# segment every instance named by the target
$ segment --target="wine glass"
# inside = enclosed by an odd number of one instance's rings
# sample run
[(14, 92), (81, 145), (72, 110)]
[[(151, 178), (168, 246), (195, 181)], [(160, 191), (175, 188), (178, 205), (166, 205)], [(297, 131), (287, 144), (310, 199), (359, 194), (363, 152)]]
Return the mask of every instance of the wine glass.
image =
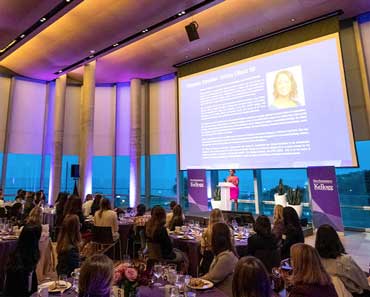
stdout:
[(238, 229), (238, 224), (236, 220), (234, 218), (231, 223), (233, 228), (236, 233)]
[(161, 264), (155, 264), (153, 268), (153, 273), (157, 280), (157, 283), (154, 284), (154, 286), (161, 286), (161, 283), (158, 282), (159, 278), (162, 276), (163, 272), (163, 268)]

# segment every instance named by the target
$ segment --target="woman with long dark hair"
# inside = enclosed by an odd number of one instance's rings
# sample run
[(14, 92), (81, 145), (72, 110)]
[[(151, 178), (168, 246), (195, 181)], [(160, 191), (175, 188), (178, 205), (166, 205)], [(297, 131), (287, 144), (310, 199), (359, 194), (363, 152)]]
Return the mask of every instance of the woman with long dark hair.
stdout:
[(248, 257), (244, 257), (239, 260), (235, 268), (232, 283), (232, 297), (269, 297), (274, 296), (271, 287), (271, 282), (267, 271), (262, 262), (258, 259), (249, 255)]
[(22, 230), (18, 240), (16, 249), (12, 254), (7, 264), (5, 288), (5, 296), (13, 296), (15, 297), (28, 296), (37, 291), (37, 282), (36, 267), (40, 258), (39, 243), (41, 235), (41, 225), (25, 225)]
[(58, 255), (58, 259), (57, 270), (58, 275), (65, 275), (70, 276), (74, 269), (78, 268), (80, 264), (80, 256), (79, 249), (81, 241), (80, 225), (78, 215), (68, 215), (64, 219), (60, 233), (59, 233), (56, 250)]
[[(179, 263), (183, 262), (187, 262), (185, 255), (180, 251), (173, 248), (171, 240), (168, 234), (165, 226), (166, 222), (166, 213), (163, 207), (159, 206), (155, 206), (152, 210), (152, 214), (150, 219), (146, 224), (146, 235), (148, 242), (159, 245), (161, 255), (157, 255), (161, 258), (175, 262)], [(150, 253), (153, 251), (149, 251), (149, 255)], [(150, 250), (150, 243), (149, 248)]]
[(100, 208), (100, 203), (103, 198), (104, 197), (100, 194), (96, 194), (93, 202), (91, 208), (91, 215), (94, 216), (96, 211), (98, 211)]
[(342, 282), (347, 290), (354, 296), (370, 296), (370, 290), (366, 276), (362, 270), (356, 263), (351, 256), (347, 255), (343, 245), (337, 233), (332, 226), (325, 224), (319, 227), (317, 231), (316, 238), (315, 247), (321, 257), (321, 261), (325, 269), (331, 276), (338, 277)]
[(278, 250), (277, 240), (275, 236), (271, 233), (271, 224), (269, 219), (267, 216), (261, 215), (257, 219), (254, 225), (254, 231), (257, 233), (253, 235), (248, 239), (248, 255), (256, 257), (262, 261), (266, 268), (269, 273), (271, 273), (272, 268), (278, 266), (280, 262), (280, 253)]
[(56, 226), (59, 227), (61, 226), (64, 218), (64, 211), (65, 207), (68, 197), (68, 193), (62, 192), (61, 191), (58, 195), (55, 205), (56, 211)]
[(214, 258), (210, 266), (208, 273), (201, 277), (212, 282), (221, 290), (228, 296), (232, 296), (232, 277), (236, 264), (238, 261), (233, 243), (232, 244), (230, 233), (230, 228), (224, 223), (216, 223), (212, 229), (212, 251), (214, 255)]
[(281, 259), (285, 259), (290, 257), (290, 249), (293, 244), (300, 243), (304, 243), (304, 237), (299, 218), (294, 208), (290, 207), (286, 207), (283, 209), (284, 229), (282, 238)]
[(182, 226), (183, 226), (184, 222), (183, 217), (182, 207), (180, 205), (176, 205), (173, 210), (173, 215), (169, 224), (169, 227), (170, 231), (174, 231), (175, 229), (175, 227)]
[(64, 217), (68, 216), (69, 215), (77, 215), (79, 219), (80, 224), (83, 225), (85, 220), (82, 210), (82, 201), (80, 197), (76, 195), (73, 194), (68, 197), (67, 202), (65, 206), (64, 213)]
[(113, 277), (113, 264), (112, 260), (105, 255), (98, 254), (86, 259), (81, 267), (79, 279), (79, 297), (111, 297), (111, 288)]

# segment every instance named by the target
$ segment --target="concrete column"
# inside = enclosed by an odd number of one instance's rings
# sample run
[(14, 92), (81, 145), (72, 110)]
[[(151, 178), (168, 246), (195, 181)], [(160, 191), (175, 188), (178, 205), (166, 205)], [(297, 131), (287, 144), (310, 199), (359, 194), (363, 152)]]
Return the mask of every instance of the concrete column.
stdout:
[(8, 157), (11, 128), (11, 118), (13, 110), (13, 103), (14, 89), (16, 81), (14, 77), (11, 79), (10, 86), (8, 104), (7, 114), (5, 115), (7, 119), (6, 120), (5, 137), (4, 141), (3, 154), (2, 170), (0, 178), (1, 178), (1, 188), (3, 189), (3, 193), (5, 196), (6, 192), (5, 186), (6, 184), (6, 173)]
[(141, 83), (142, 83), (140, 79), (132, 79), (130, 83), (130, 151), (130, 179), (129, 194), (130, 198), (129, 201), (130, 207), (134, 207), (140, 203), (141, 177), (141, 167), (142, 133), (142, 119), (141, 115), (142, 107), (142, 94)]
[(51, 154), (50, 174), (49, 187), (49, 204), (53, 205), (55, 200), (57, 196), (60, 191), (61, 181), (62, 162), (63, 150), (64, 127), (65, 107), (66, 83), (67, 78), (65, 74), (56, 79), (55, 90), (55, 96), (53, 102), (51, 102), (54, 108), (52, 113), (53, 115), (51, 119), (53, 127), (51, 137), (52, 137)]
[(262, 205), (262, 187), (261, 170), (255, 169), (253, 170), (254, 188), (255, 207), (255, 212), (256, 214), (260, 214), (261, 209)]
[(80, 127), (80, 153), (79, 157), (80, 173), (80, 178), (79, 191), (80, 197), (84, 198), (88, 194), (92, 192), (92, 169), (93, 147), (93, 135), (94, 127), (93, 123), (94, 115), (95, 91), (95, 74), (96, 62), (94, 61), (84, 65), (83, 84), (82, 89), (81, 104)]

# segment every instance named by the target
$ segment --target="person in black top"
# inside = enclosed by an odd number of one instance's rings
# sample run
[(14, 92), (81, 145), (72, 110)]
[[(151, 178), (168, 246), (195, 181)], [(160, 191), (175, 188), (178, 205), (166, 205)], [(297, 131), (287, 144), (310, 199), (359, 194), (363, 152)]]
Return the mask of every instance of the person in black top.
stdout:
[(68, 193), (62, 192), (60, 192), (55, 203), (56, 213), (56, 226), (59, 227), (61, 226), (64, 218), (64, 210), (68, 197)]
[(65, 217), (62, 226), (62, 228), (59, 234), (56, 250), (58, 255), (58, 263), (56, 268), (58, 275), (65, 275), (70, 276), (73, 271), (80, 266), (80, 258), (79, 247), (81, 240), (80, 226), (79, 219), (76, 215), (69, 215)]
[(96, 194), (94, 198), (93, 205), (92, 203), (91, 210), (91, 215), (94, 216), (96, 211), (98, 211), (100, 208), (100, 203), (103, 197), (101, 194)]
[(40, 258), (39, 243), (42, 231), (40, 225), (30, 225), (32, 224), (24, 226), (19, 237), (15, 251), (11, 255), (7, 264), (4, 296), (11, 296), (18, 297), (29, 296), (37, 291), (37, 283), (36, 266)]
[(148, 241), (159, 245), (162, 258), (166, 260), (171, 260), (171, 262), (175, 262), (179, 263), (183, 262), (187, 262), (186, 257), (183, 252), (173, 248), (171, 240), (169, 236), (165, 227), (166, 219), (166, 213), (163, 207), (159, 206), (155, 206), (152, 210), (152, 215), (150, 219), (146, 224), (146, 236)]
[(183, 217), (182, 207), (180, 205), (176, 205), (173, 209), (173, 215), (170, 221), (169, 226), (170, 231), (174, 231), (176, 226), (183, 226), (184, 222)]
[(303, 233), (297, 213), (294, 208), (290, 207), (285, 207), (283, 210), (284, 225), (284, 229), (282, 238), (281, 259), (285, 259), (290, 257), (290, 249), (293, 244), (298, 243), (304, 243), (304, 237)]
[(146, 206), (143, 204), (138, 204), (136, 208), (136, 217), (143, 216), (145, 215), (146, 211)]
[(278, 251), (277, 240), (271, 231), (271, 224), (269, 219), (267, 216), (261, 215), (257, 219), (254, 225), (254, 231), (257, 233), (253, 235), (248, 239), (248, 254), (257, 258), (260, 259), (265, 266), (268, 272), (271, 273), (272, 267), (279, 266), (280, 260), (280, 252)]

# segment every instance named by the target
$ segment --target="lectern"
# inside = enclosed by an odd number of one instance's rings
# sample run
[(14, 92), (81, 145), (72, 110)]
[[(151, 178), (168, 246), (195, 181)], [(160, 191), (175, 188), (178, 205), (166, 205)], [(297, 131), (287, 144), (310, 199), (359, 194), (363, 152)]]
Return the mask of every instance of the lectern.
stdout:
[(220, 209), (223, 210), (230, 211), (231, 209), (230, 190), (230, 188), (236, 187), (231, 183), (229, 182), (221, 182), (217, 185), (220, 187), (221, 191), (221, 198)]

